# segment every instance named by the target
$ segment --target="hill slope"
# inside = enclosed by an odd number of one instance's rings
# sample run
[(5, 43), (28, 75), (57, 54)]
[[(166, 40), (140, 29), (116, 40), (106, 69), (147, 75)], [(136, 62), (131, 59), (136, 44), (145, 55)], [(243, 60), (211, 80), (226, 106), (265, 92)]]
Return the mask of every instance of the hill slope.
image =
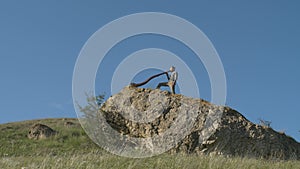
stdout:
[[(34, 120), (19, 122), (3, 124), (0, 125), (0, 157), (11, 156), (25, 156), (48, 155), (56, 155), (68, 153), (84, 152), (84, 151), (88, 152), (92, 151), (99, 150), (99, 149), (87, 136), (81, 127), (77, 119), (67, 118), (63, 118), (59, 119), (48, 119)], [(47, 139), (37, 140), (32, 140), (27, 137), (28, 133), (30, 129), (34, 124), (43, 124), (48, 126), (58, 132), (58, 134)], [(66, 126), (65, 123), (67, 122), (71, 122), (75, 125), (71, 126)]]
[[(0, 124), (0, 169), (22, 168), (59, 169), (70, 168), (99, 169), (108, 169), (112, 168), (117, 169), (131, 168), (136, 169), (150, 168), (161, 169), (201, 168), (224, 168), (228, 169), (245, 168), (295, 168), (299, 168), (300, 161), (271, 161), (258, 159), (240, 158), (226, 158), (219, 156), (178, 155), (172, 155), (164, 154), (150, 158), (134, 159), (116, 156), (104, 151), (93, 143), (86, 135), (76, 119), (63, 118), (65, 119), (46, 119), (34, 120), (4, 124)], [(27, 135), (32, 125), (40, 123), (46, 125), (59, 132), (59, 134), (46, 139), (38, 140), (30, 140)], [(71, 127), (65, 127), (66, 120), (76, 124)]]

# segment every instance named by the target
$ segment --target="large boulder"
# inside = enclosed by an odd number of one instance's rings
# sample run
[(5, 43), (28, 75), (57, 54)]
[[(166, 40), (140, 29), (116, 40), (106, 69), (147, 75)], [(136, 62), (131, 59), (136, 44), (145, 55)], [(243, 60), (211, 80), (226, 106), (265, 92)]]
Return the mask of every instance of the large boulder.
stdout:
[[(203, 154), (220, 154), (226, 156), (248, 156), (261, 158), (292, 159), (300, 159), (300, 144), (290, 137), (275, 131), (271, 128), (252, 123), (248, 120), (240, 113), (228, 107), (215, 105), (199, 98), (191, 98), (178, 94), (170, 94), (169, 92), (156, 89), (146, 89), (129, 86), (124, 88), (121, 92), (110, 97), (102, 106), (99, 112), (103, 113), (108, 124), (122, 135), (125, 135), (137, 138), (149, 138), (150, 142), (145, 142), (145, 146), (154, 143), (151, 139), (162, 135), (172, 127), (172, 131), (179, 131), (176, 133), (172, 133), (175, 137), (170, 138), (182, 137), (173, 148), (169, 150), (170, 153)], [(180, 118), (186, 118), (187, 120), (180, 121)], [(188, 116), (194, 116), (190, 120)]]
[(48, 138), (52, 136), (57, 134), (57, 131), (54, 130), (46, 125), (42, 124), (38, 124), (40, 123), (33, 125), (30, 129), (27, 136), (28, 136), (29, 139), (33, 139), (36, 140)]

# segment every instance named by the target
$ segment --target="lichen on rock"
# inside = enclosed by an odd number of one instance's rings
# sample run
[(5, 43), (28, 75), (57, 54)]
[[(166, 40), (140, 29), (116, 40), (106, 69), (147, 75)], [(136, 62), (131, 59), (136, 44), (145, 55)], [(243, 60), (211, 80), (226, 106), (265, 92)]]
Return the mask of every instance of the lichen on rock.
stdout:
[(240, 113), (228, 107), (224, 106), (215, 105), (199, 98), (191, 98), (178, 94), (170, 94), (169, 92), (156, 89), (146, 89), (127, 86), (123, 90), (109, 98), (101, 107), (99, 113), (103, 113), (107, 123), (116, 131), (128, 138), (143, 138), (142, 143), (132, 142), (131, 146), (136, 146), (143, 143), (145, 150), (153, 151), (164, 148), (159, 146), (165, 143), (172, 144), (172, 147), (168, 151), (169, 153), (202, 154), (220, 154), (226, 156), (248, 156), (261, 158), (290, 159), (300, 159), (300, 144), (290, 137), (275, 131), (271, 128), (267, 128), (253, 123), (248, 120)]
[(46, 125), (37, 123), (38, 124), (33, 125), (30, 129), (27, 136), (30, 139), (38, 140), (41, 139), (45, 139), (57, 134), (57, 131), (54, 130)]

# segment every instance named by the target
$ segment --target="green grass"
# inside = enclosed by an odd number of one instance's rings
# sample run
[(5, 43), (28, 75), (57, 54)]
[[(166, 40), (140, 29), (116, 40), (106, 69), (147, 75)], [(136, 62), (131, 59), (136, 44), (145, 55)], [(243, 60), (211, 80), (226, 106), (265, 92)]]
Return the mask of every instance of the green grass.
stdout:
[[(207, 156), (185, 155), (174, 155), (164, 154), (150, 158), (136, 159), (121, 157), (111, 154), (103, 150), (94, 144), (86, 135), (76, 119), (44, 119), (46, 120), (29, 121), (5, 124), (0, 125), (0, 169), (10, 168), (22, 168), (22, 167), (30, 169), (35, 168), (56, 168), (85, 168), (90, 169), (94, 168), (101, 169), (111, 168), (118, 169), (128, 168), (133, 169), (149, 168), (162, 169), (202, 168), (227, 168), (225, 169), (248, 168), (250, 169), (255, 168), (273, 168), (300, 168), (300, 161), (273, 161), (260, 159), (238, 158), (228, 158), (220, 156)], [(42, 140), (30, 140), (27, 138), (27, 134), (31, 125), (36, 123), (41, 123), (49, 126), (60, 133), (59, 134), (48, 139)], [(70, 121), (75, 123), (75, 126), (67, 127), (63, 126), (65, 121)]]
[[(87, 152), (93, 151), (99, 149), (87, 136), (76, 119), (47, 119), (43, 120), (28, 121), (13, 123), (4, 124), (0, 125), (0, 157), (7, 156), (18, 156), (47, 155), (52, 154), (56, 155), (69, 153), (71, 154), (79, 152), (83, 153), (84, 152), (89, 153)], [(58, 134), (50, 138), (42, 140), (31, 140), (27, 138), (27, 134), (29, 130), (30, 126), (37, 123), (41, 123), (47, 125), (58, 132)], [(73, 122), (76, 125), (68, 127), (65, 127), (64, 124), (67, 121)]]

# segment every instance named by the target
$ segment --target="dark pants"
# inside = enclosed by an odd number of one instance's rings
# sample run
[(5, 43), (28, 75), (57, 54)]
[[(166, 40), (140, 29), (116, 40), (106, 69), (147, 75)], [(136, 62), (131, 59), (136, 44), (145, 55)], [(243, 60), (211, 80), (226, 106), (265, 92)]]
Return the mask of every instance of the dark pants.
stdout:
[(156, 88), (159, 89), (160, 89), (161, 86), (169, 86), (170, 89), (172, 94), (175, 94), (175, 88), (176, 82), (172, 82), (171, 81), (167, 82), (163, 82), (158, 84)]

